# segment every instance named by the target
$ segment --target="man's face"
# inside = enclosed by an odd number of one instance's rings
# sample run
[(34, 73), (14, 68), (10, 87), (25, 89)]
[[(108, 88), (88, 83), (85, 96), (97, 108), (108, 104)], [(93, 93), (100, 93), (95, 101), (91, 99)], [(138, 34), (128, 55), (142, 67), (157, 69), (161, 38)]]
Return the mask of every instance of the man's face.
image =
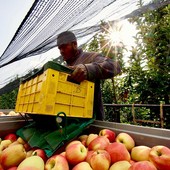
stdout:
[(67, 43), (69, 44), (64, 44), (59, 46), (58, 49), (60, 50), (60, 54), (64, 57), (63, 58), (66, 62), (73, 59), (76, 53), (76, 51), (75, 44), (73, 43)]

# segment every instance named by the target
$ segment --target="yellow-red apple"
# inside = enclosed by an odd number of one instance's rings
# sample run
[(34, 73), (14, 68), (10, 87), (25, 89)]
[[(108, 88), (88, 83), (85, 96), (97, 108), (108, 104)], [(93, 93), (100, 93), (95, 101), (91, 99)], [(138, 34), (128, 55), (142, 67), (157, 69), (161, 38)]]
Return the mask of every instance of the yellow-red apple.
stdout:
[(93, 170), (97, 170), (101, 169), (104, 170), (108, 170), (111, 164), (111, 158), (109, 153), (105, 150), (96, 150), (96, 151), (92, 153), (90, 160), (90, 164)]
[(30, 149), (30, 150), (26, 152), (26, 157), (28, 157), (32, 156), (32, 154), (34, 151), (34, 149)]
[(85, 160), (85, 159), (87, 155), (87, 148), (80, 142), (81, 143), (77, 143), (73, 144), (66, 148), (66, 155), (65, 153), (66, 158), (71, 165), (75, 165)]
[(86, 141), (88, 137), (88, 135), (83, 134), (85, 135), (81, 135), (78, 137), (78, 141), (79, 140), (85, 145), (86, 145)]
[(7, 116), (4, 112), (0, 112), (0, 116)]
[(78, 138), (78, 140), (83, 141), (85, 139), (87, 139), (88, 135), (84, 134), (82, 136), (81, 134)]
[(10, 146), (18, 144), (22, 144), (20, 143), (16, 140), (17, 141), (12, 142), (10, 145)]
[[(141, 161), (137, 162), (134, 162), (136, 163), (132, 164), (128, 170), (157, 170), (157, 168), (149, 161)], [(165, 169), (161, 169), (159, 170), (163, 170)]]
[(116, 133), (113, 131), (109, 129), (103, 129), (99, 131), (99, 136), (104, 136), (108, 138), (110, 142), (111, 143), (115, 141)]
[(86, 145), (88, 148), (89, 143), (94, 139), (99, 136), (97, 135), (99, 134), (95, 134), (91, 133), (92, 134), (89, 134), (86, 140)]
[(22, 161), (26, 158), (26, 152), (22, 144), (16, 144), (18, 145), (13, 145), (8, 147), (2, 151), (0, 159), (0, 163), (4, 169), (7, 169), (14, 166), (18, 166), (21, 162)]
[(64, 151), (59, 154), (65, 157), (66, 156), (66, 152)]
[(66, 145), (65, 150), (73, 144), (81, 143), (82, 142), (78, 140), (74, 140), (70, 142)]
[(131, 165), (130, 162), (125, 160), (126, 161), (121, 161), (115, 162), (115, 163), (111, 165), (109, 170), (128, 170)]
[(25, 158), (18, 166), (17, 170), (44, 170), (44, 162), (42, 158), (38, 156), (32, 156)]
[(105, 150), (110, 154), (111, 158), (111, 162), (112, 164), (119, 161), (125, 160), (130, 161), (130, 154), (124, 144), (116, 142), (112, 142), (114, 143), (111, 143), (107, 146)]
[(125, 145), (128, 151), (132, 151), (130, 150), (135, 146), (135, 142), (133, 138), (127, 133), (121, 132), (123, 133), (119, 133), (116, 137), (115, 141), (121, 143)]
[(141, 146), (136, 146), (132, 148), (131, 152), (131, 156), (132, 160), (137, 161), (149, 161), (149, 155), (151, 148), (147, 146), (143, 145), (139, 145)]
[(90, 142), (88, 146), (88, 150), (99, 150), (99, 149), (103, 150), (108, 146), (110, 142), (109, 143), (109, 139), (104, 136), (98, 136)]
[(76, 165), (71, 169), (73, 170), (93, 170), (89, 164), (90, 163), (88, 163), (84, 161), (82, 162), (81, 162)]
[(0, 147), (1, 151), (8, 147), (12, 142), (11, 140), (7, 139), (6, 140), (2, 140), (0, 144)]
[(44, 150), (39, 148), (37, 149), (36, 149), (32, 152), (32, 156), (40, 156), (43, 160), (45, 163), (47, 159), (47, 156)]
[(149, 159), (158, 169), (163, 170), (170, 170), (170, 149), (167, 147), (162, 145), (158, 145), (153, 147), (152, 147), (150, 152), (149, 155)]
[(57, 154), (58, 155), (54, 155), (47, 159), (46, 163), (45, 164), (45, 170), (69, 170), (69, 166), (68, 162), (64, 156)]
[(18, 137), (17, 140), (19, 143), (24, 145), (26, 142), (25, 140), (20, 137)]

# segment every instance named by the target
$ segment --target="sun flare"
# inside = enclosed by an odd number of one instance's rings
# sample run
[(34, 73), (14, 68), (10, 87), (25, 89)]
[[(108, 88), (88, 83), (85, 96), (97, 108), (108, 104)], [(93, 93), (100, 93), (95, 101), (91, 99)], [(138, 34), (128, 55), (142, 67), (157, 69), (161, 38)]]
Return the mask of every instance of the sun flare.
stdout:
[(107, 54), (114, 53), (116, 56), (117, 54), (119, 49), (124, 47), (125, 48), (128, 50), (132, 48), (133, 45), (134, 47), (134, 40), (133, 36), (135, 35), (136, 31), (135, 26), (131, 24), (126, 20), (121, 20), (123, 21), (112, 22), (108, 22), (108, 23), (103, 25), (102, 27), (103, 31), (102, 33), (105, 40), (104, 41), (101, 48), (103, 49), (107, 49)]

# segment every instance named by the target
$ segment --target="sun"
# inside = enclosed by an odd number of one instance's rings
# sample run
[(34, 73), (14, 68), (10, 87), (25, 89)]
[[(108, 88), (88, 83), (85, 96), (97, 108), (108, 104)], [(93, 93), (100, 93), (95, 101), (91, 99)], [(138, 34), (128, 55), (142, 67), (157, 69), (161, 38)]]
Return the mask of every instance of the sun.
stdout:
[(119, 31), (111, 31), (109, 37), (109, 38), (111, 42), (112, 46), (115, 46), (119, 44), (122, 40), (121, 35)]
[(104, 40), (103, 41), (102, 47), (100, 48), (106, 52), (107, 52), (106, 56), (114, 55), (116, 57), (119, 52), (120, 48), (124, 47), (123, 46), (121, 34), (121, 26), (120, 24), (116, 22), (117, 23), (113, 22), (107, 22), (109, 23), (104, 23), (102, 26), (102, 35)]
[(113, 53), (113, 51), (116, 55), (116, 51), (120, 48), (122, 48), (126, 49), (126, 53), (127, 52), (135, 45), (135, 41), (133, 37), (136, 33), (136, 29), (134, 25), (129, 23), (129, 21), (127, 20), (123, 20), (119, 21), (109, 22), (107, 24), (103, 25), (102, 30), (103, 28), (103, 36), (105, 40), (105, 42), (102, 47), (102, 49), (105, 49), (107, 47), (108, 52), (107, 52), (109, 56), (109, 53)]

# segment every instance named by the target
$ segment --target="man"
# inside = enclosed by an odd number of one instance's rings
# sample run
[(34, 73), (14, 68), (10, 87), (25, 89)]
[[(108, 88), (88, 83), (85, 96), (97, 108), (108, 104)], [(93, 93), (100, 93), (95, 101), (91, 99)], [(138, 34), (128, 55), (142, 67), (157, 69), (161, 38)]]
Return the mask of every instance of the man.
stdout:
[(74, 70), (71, 76), (71, 78), (77, 82), (80, 82), (84, 80), (87, 80), (95, 82), (94, 101), (94, 106), (93, 111), (96, 115), (96, 119), (99, 120), (103, 120), (104, 116), (104, 113), (102, 99), (100, 85), (100, 80), (103, 79), (111, 78), (116, 75), (120, 73), (120, 66), (117, 61), (113, 62), (110, 58), (104, 57), (100, 54), (95, 52), (83, 52), (83, 50), (78, 48), (76, 36), (70, 31), (67, 31), (60, 33), (57, 38), (57, 44), (59, 51), (60, 49), (60, 54), (61, 54), (68, 67), (72, 68)]

